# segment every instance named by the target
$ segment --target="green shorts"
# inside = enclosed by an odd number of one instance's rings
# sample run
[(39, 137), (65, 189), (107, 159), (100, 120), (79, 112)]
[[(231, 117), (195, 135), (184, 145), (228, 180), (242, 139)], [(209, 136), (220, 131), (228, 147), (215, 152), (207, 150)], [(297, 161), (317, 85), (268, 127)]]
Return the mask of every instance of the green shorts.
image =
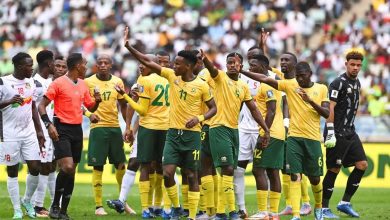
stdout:
[(202, 126), (201, 137), (201, 157), (202, 159), (203, 155), (210, 157), (211, 157), (210, 141), (209, 136), (209, 125), (204, 125)]
[(262, 150), (256, 148), (254, 151), (253, 160), (253, 167), (261, 168), (282, 169), (284, 164), (284, 141), (279, 139), (274, 138), (270, 138), (270, 141), (268, 146), (266, 149)]
[(234, 129), (223, 126), (216, 127), (210, 128), (209, 134), (210, 136), (210, 143), (212, 156), (215, 167), (227, 166), (232, 165), (235, 169), (237, 166), (238, 157), (239, 149), (239, 138), (238, 129)]
[(125, 163), (126, 159), (124, 149), (124, 145), (121, 128), (111, 127), (97, 127), (90, 130), (89, 140), (88, 147), (88, 166), (103, 166), (106, 162), (107, 156), (110, 164), (116, 164)]
[(193, 170), (198, 170), (199, 166), (200, 151), (201, 145), (201, 137), (200, 132), (196, 131), (183, 130), (173, 129), (169, 129), (167, 133), (166, 138), (165, 144), (163, 152), (163, 157), (162, 161), (163, 165), (174, 164), (182, 168)]
[(159, 130), (149, 129), (142, 126), (139, 126), (137, 137), (137, 144), (138, 142), (137, 151), (137, 161), (141, 163), (149, 163), (153, 161), (160, 162), (162, 161), (162, 156), (166, 138), (167, 131), (165, 130)]
[(286, 172), (289, 174), (298, 173), (302, 173), (308, 176), (318, 177), (323, 175), (323, 157), (321, 149), (321, 144), (319, 141), (298, 137), (291, 137), (291, 136), (287, 138), (286, 161)]

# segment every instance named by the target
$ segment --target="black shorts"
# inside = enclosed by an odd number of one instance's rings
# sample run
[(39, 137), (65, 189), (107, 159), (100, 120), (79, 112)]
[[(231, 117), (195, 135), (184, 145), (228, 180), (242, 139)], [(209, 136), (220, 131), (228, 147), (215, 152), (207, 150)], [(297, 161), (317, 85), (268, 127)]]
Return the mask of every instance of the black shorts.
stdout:
[(56, 160), (67, 157), (72, 157), (74, 163), (79, 163), (81, 159), (81, 155), (83, 146), (83, 133), (81, 124), (69, 124), (61, 123), (58, 118), (54, 118), (54, 126), (56, 127), (59, 137), (59, 141), (53, 141), (55, 158)]
[(356, 133), (346, 136), (340, 137), (336, 136), (336, 144), (334, 148), (326, 148), (326, 162), (327, 168), (340, 168), (341, 166), (345, 167), (349, 167), (354, 166), (355, 162), (362, 161), (367, 161), (366, 155), (362, 144), (359, 137)]

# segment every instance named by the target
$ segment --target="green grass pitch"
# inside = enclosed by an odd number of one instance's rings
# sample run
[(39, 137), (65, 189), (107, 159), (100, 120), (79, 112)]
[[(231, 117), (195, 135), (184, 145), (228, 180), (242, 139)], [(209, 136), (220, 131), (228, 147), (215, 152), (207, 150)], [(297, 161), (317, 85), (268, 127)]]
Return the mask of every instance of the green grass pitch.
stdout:
[[(96, 217), (94, 214), (94, 203), (92, 190), (92, 186), (88, 184), (76, 184), (70, 205), (69, 214), (72, 218), (77, 220), (80, 219), (84, 220), (91, 219), (102, 219), (106, 220), (111, 219), (141, 219), (140, 212), (140, 202), (138, 190), (138, 185), (133, 186), (128, 199), (130, 206), (138, 212), (136, 216), (123, 215), (118, 214), (114, 211), (105, 206), (105, 210), (110, 214), (104, 217)], [(360, 188), (353, 199), (352, 203), (357, 212), (361, 215), (361, 219), (390, 219), (390, 204), (389, 199), (390, 193), (390, 189), (370, 188)], [(11, 202), (8, 196), (7, 188), (5, 182), (0, 182), (0, 219), (11, 219), (13, 214)], [(246, 202), (249, 213), (252, 214), (256, 212), (256, 192), (254, 186), (248, 186), (246, 189)], [(116, 199), (118, 196), (118, 189), (116, 185), (111, 184), (103, 185), (103, 191), (104, 201), (108, 199)], [(336, 188), (331, 201), (331, 208), (336, 211), (335, 207), (343, 194), (344, 190), (340, 188)], [(20, 183), (20, 192), (22, 196), (25, 189), (24, 183)], [(284, 208), (284, 201), (283, 198), (280, 204), (280, 209)], [(49, 199), (47, 194), (45, 205), (48, 208)], [(301, 218), (304, 219), (313, 219), (313, 215)], [(352, 219), (342, 215), (340, 219)], [(292, 217), (283, 217), (280, 219), (289, 219)], [(313, 199), (311, 196), (311, 203), (313, 204)], [(29, 219), (25, 215), (24, 219)], [(311, 194), (310, 188), (308, 193)]]

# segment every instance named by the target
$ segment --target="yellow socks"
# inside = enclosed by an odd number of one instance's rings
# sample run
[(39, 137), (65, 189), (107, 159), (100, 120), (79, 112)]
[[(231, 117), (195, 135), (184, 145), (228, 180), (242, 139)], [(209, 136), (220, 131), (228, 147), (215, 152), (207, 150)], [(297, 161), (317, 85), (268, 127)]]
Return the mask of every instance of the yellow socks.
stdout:
[(290, 193), (291, 201), (293, 216), (295, 217), (299, 217), (300, 215), (300, 209), (301, 191), (301, 182), (299, 181), (291, 181), (290, 184)]
[(172, 203), (173, 207), (177, 208), (180, 207), (179, 201), (178, 192), (176, 184), (168, 188), (166, 188), (167, 193), (169, 198)]
[(282, 177), (282, 186), (283, 192), (285, 199), (286, 206), (291, 206), (290, 191), (290, 185), (291, 179), (290, 175), (283, 174)]
[(140, 194), (141, 206), (142, 210), (148, 210), (149, 205), (148, 196), (149, 198), (150, 185), (150, 181), (140, 181), (139, 184), (139, 190)]
[(312, 190), (315, 200), (315, 208), (322, 208), (322, 197), (323, 191), (322, 184), (321, 182), (317, 185), (311, 185)]
[(189, 209), (188, 200), (188, 196), (189, 186), (187, 185), (182, 185), (181, 187), (182, 199), (182, 203), (183, 209)]
[(217, 213), (220, 214), (225, 213), (225, 203), (226, 199), (225, 198), (223, 186), (222, 182), (222, 178), (221, 176), (218, 180), (218, 196)]
[(199, 203), (199, 209), (200, 211), (204, 211), (205, 212), (207, 210), (206, 205), (206, 199), (204, 193), (204, 191), (201, 185), (199, 185), (200, 194)]
[(301, 187), (301, 191), (302, 201), (304, 203), (308, 203), (310, 202), (310, 198), (308, 192), (308, 177), (304, 175), (302, 175)]
[(273, 213), (278, 213), (279, 207), (279, 205), (281, 194), (282, 193), (271, 191), (269, 193), (270, 212)]
[(267, 211), (267, 205), (268, 195), (268, 191), (262, 190), (257, 190), (256, 195), (257, 201), (258, 211)]
[(207, 214), (210, 216), (214, 215), (216, 213), (213, 213), (216, 206), (215, 207), (214, 194), (214, 180), (212, 176), (210, 175), (209, 175), (201, 178), (201, 182), (202, 184), (201, 189), (203, 189), (203, 191), (206, 209)]
[(148, 207), (152, 207), (153, 205), (153, 198), (155, 187), (155, 173), (151, 174), (149, 174), (150, 187), (149, 191), (148, 200)]
[(158, 207), (161, 207), (162, 198), (163, 198), (162, 186), (162, 182), (163, 176), (161, 174), (157, 174), (156, 172), (155, 181), (155, 186), (154, 201), (154, 205)]
[(235, 199), (233, 181), (233, 176), (226, 176), (226, 175), (222, 177), (223, 191), (224, 191), (225, 199), (227, 203), (229, 210), (229, 212), (234, 211), (235, 211)]
[(214, 208), (217, 208), (218, 207), (219, 197), (219, 176), (217, 175), (213, 175), (214, 192)]
[(172, 204), (170, 199), (167, 193), (167, 191), (164, 185), (165, 184), (162, 184), (162, 188), (163, 200), (163, 207), (165, 211), (167, 211), (171, 209)]
[(92, 176), (92, 182), (94, 194), (94, 196), (96, 207), (101, 207), (103, 206), (102, 201), (102, 171), (94, 170), (93, 169)]
[(121, 189), (122, 180), (124, 175), (126, 171), (126, 169), (124, 168), (122, 169), (116, 169), (115, 173), (117, 182), (119, 189), (119, 193)]
[(197, 209), (200, 197), (200, 192), (188, 191), (188, 200), (189, 214), (189, 218), (194, 219), (196, 218)]

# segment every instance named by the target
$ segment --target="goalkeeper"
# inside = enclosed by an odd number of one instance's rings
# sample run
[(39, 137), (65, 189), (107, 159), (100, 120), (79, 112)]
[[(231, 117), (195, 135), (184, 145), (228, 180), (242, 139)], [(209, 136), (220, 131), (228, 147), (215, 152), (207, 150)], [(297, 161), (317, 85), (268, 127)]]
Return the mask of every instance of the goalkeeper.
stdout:
[(359, 217), (358, 213), (352, 209), (350, 202), (352, 197), (358, 188), (361, 180), (368, 165), (367, 160), (361, 141), (355, 131), (354, 121), (359, 105), (359, 97), (361, 85), (357, 77), (362, 65), (363, 56), (360, 52), (352, 51), (346, 55), (346, 60), (345, 64), (347, 71), (335, 79), (329, 86), (330, 114), (327, 120), (326, 127), (324, 132), (326, 151), (326, 158), (327, 172), (323, 181), (323, 218), (338, 218), (338, 216), (334, 215), (329, 208), (329, 203), (333, 190), (335, 181), (337, 176), (340, 171), (341, 166), (348, 167), (354, 166), (355, 167), (349, 176), (344, 195), (342, 199), (337, 206), (337, 210), (353, 217)]

